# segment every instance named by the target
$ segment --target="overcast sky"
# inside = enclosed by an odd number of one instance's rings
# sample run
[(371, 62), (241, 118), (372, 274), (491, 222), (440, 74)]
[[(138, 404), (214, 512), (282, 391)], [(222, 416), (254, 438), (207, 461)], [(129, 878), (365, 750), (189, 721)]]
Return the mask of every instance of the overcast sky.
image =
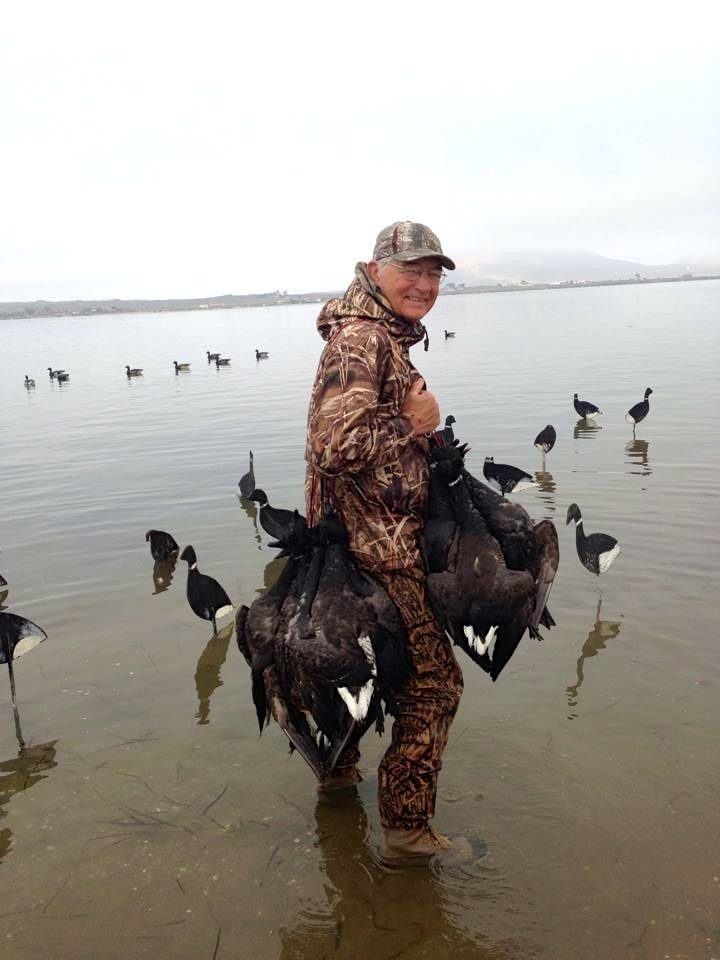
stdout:
[(197, 296), (274, 290), (336, 289), (347, 284), (356, 260), (369, 258), (376, 232), (395, 219), (421, 220), (438, 232), (446, 250), (461, 263), (479, 261), (501, 250), (580, 249), (651, 264), (720, 256), (720, 4), (712, 2), (516, 2), (499, 4), (386, 0), (269, 3), (45, 0), (4, 5), (0, 39), (0, 299)]

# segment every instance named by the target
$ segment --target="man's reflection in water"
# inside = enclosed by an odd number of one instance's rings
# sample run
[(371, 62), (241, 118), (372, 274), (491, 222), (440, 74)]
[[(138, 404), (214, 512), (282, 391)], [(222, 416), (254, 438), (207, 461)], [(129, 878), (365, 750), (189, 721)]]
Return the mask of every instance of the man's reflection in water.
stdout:
[(210, 699), (214, 691), (223, 684), (220, 674), (226, 659), (229, 643), (235, 626), (231, 623), (209, 640), (197, 663), (195, 675), (195, 683), (198, 700), (198, 712), (194, 715), (198, 720), (198, 725), (204, 725), (209, 723)]
[[(282, 947), (278, 960), (319, 960), (324, 957), (346, 960), (428, 957), (437, 960), (501, 960), (509, 954), (482, 944), (482, 913), (493, 907), (486, 877), (481, 880), (471, 874), (456, 873), (444, 880), (442, 875), (426, 867), (389, 871), (375, 862), (364, 806), (354, 789), (341, 797), (319, 799), (316, 809), (316, 843), (321, 854), (320, 865), (327, 901), (297, 913), (280, 931)], [(468, 908), (455, 926), (447, 906)], [(473, 917), (478, 921), (477, 940), (467, 928)]]
[(573, 436), (576, 440), (580, 438), (592, 439), (596, 439), (597, 435), (597, 431), (602, 430), (602, 426), (594, 421), (590, 420), (580, 419), (577, 422), (573, 430)]
[[(618, 636), (621, 626), (620, 622), (599, 620), (602, 598), (598, 604), (595, 623), (582, 647), (581, 654), (576, 663), (576, 669), (577, 679), (575, 684), (569, 685), (566, 689), (569, 708), (576, 708), (579, 699), (578, 694), (584, 680), (584, 661), (595, 656), (605, 647), (605, 642)], [(568, 714), (568, 719), (575, 719), (578, 715), (575, 711)]]
[[(35, 745), (26, 745), (19, 736), (20, 744), (17, 756), (10, 760), (0, 761), (0, 821), (8, 816), (5, 808), (13, 796), (30, 788), (45, 778), (45, 772), (58, 765), (55, 760), (57, 740)], [(0, 864), (12, 847), (12, 831), (6, 826), (0, 830)]]
[(626, 462), (632, 466), (639, 467), (639, 469), (631, 469), (628, 473), (644, 476), (650, 475), (652, 471), (649, 465), (648, 457), (649, 441), (639, 439), (635, 439), (626, 444), (625, 450), (628, 458)]
[[(555, 496), (556, 484), (552, 475), (544, 470), (535, 472), (535, 477), (540, 493), (539, 498), (547, 507), (549, 514), (555, 513)], [(550, 520), (550, 517), (545, 518)]]
[(254, 538), (257, 544), (257, 549), (262, 550), (262, 541), (257, 522), (258, 513), (258, 509), (254, 501), (248, 500), (238, 496), (239, 503), (241, 508), (252, 521), (254, 530)]
[(282, 557), (276, 557), (264, 567), (264, 586), (256, 591), (259, 594), (263, 594), (275, 584), (285, 566), (287, 559)]
[(166, 561), (155, 560), (152, 575), (154, 588), (153, 595), (161, 593), (168, 589), (172, 581), (177, 560), (177, 555), (173, 555), (170, 560)]

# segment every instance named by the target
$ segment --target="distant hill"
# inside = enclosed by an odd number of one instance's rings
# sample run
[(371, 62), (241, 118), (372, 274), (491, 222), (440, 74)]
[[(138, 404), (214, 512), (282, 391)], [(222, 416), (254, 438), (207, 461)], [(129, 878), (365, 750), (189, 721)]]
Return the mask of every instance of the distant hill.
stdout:
[(453, 276), (453, 281), (474, 285), (482, 285), (502, 283), (545, 283), (569, 281), (584, 281), (625, 280), (641, 278), (654, 279), (677, 277), (689, 273), (695, 275), (717, 275), (720, 271), (720, 256), (701, 264), (676, 262), (672, 264), (652, 265), (609, 258), (585, 251), (526, 251), (501, 253), (473, 261), (464, 261)]
[[(698, 263), (676, 263), (664, 265), (650, 265), (608, 258), (586, 251), (525, 251), (494, 254), (474, 261), (460, 260), (458, 269), (449, 278), (448, 293), (463, 293), (466, 289), (496, 288), (499, 283), (507, 290), (528, 288), (534, 285), (572, 285), (580, 283), (631, 282), (713, 276), (720, 276), (720, 256)], [(340, 291), (320, 291), (298, 294), (279, 291), (244, 295), (227, 295), (185, 299), (148, 300), (144, 299), (124, 300), (118, 299), (15, 302), (0, 303), (0, 319), (144, 312), (161, 312), (308, 303), (319, 303), (338, 295)]]

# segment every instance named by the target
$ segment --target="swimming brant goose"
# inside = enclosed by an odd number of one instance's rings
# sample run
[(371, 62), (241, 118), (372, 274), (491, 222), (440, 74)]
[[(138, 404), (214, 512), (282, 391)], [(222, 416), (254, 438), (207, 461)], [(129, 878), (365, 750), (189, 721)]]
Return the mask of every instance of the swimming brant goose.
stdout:
[(26, 388), (30, 389), (31, 388), (35, 388), (36, 384), (34, 379), (30, 378), (26, 373), (25, 377), (25, 381), (24, 381)]
[(151, 529), (145, 533), (145, 541), (150, 543), (151, 556), (157, 561), (166, 561), (179, 552), (179, 546), (171, 534), (164, 531)]
[(455, 332), (453, 331), (444, 330), (444, 333), (445, 339), (454, 338), (455, 336)]
[(126, 374), (128, 378), (138, 377), (143, 376), (143, 368), (132, 368), (128, 365), (126, 365)]
[(261, 351), (255, 347), (256, 360), (265, 359), (269, 357), (269, 353), (266, 351)]
[(190, 362), (180, 363), (177, 361), (173, 361), (176, 375), (177, 374), (182, 371), (189, 371), (191, 366)]
[(220, 353), (214, 352), (206, 351), (208, 363), (215, 362), (220, 359), (221, 355)]

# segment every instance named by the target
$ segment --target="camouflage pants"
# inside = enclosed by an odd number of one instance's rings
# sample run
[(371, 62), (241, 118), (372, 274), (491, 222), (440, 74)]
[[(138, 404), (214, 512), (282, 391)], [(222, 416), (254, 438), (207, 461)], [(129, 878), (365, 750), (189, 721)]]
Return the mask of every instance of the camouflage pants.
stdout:
[[(441, 758), (448, 739), (449, 729), (458, 707), (463, 687), (462, 675), (449, 641), (430, 610), (425, 595), (425, 574), (415, 568), (386, 574), (375, 573), (400, 611), (408, 632), (407, 644), (410, 675), (397, 697), (398, 713), (393, 723), (391, 743), (381, 761), (378, 774), (379, 813), (383, 826), (411, 828), (424, 825), (434, 814), (438, 775), (441, 768)], [(358, 746), (349, 746), (336, 767), (336, 773), (355, 765), (359, 758)]]

